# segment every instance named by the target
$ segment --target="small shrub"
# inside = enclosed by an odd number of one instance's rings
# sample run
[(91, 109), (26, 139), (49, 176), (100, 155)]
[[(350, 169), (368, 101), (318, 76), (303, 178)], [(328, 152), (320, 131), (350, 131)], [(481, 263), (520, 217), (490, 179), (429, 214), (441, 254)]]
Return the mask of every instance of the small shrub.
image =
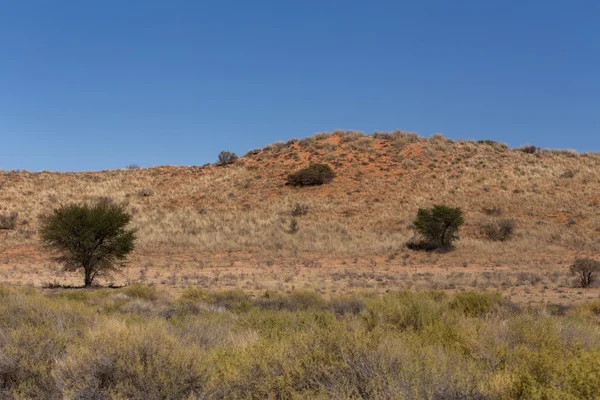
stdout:
[(489, 216), (498, 216), (502, 215), (502, 211), (500, 208), (494, 207), (486, 207), (482, 209), (483, 213)]
[(421, 246), (424, 249), (447, 249), (452, 246), (452, 242), (458, 238), (457, 232), (460, 226), (464, 224), (464, 218), (461, 208), (454, 208), (443, 205), (435, 205), (430, 209), (419, 209), (413, 225), (422, 238), (421, 244), (417, 246), (414, 242), (412, 248)]
[(18, 212), (13, 212), (7, 215), (0, 215), (0, 230), (14, 230), (16, 226), (18, 216)]
[(218, 165), (225, 165), (230, 164), (236, 161), (238, 157), (235, 153), (227, 151), (221, 151), (218, 156)]
[(492, 311), (501, 299), (500, 295), (495, 294), (472, 292), (468, 292), (466, 293), (460, 293), (456, 294), (453, 300), (449, 303), (450, 308), (458, 311), (469, 317), (477, 317), (488, 312)]
[(300, 170), (288, 175), (287, 181), (286, 185), (299, 186), (310, 186), (326, 184), (332, 181), (335, 176), (334, 172), (330, 166), (326, 164), (313, 164), (308, 167)]
[(533, 145), (525, 145), (527, 146), (522, 146), (519, 150), (527, 154), (534, 154), (538, 152), (539, 148)]
[(571, 273), (575, 274), (579, 277), (580, 285), (583, 288), (589, 287), (596, 279), (597, 275), (600, 271), (600, 262), (596, 260), (587, 258), (580, 258), (575, 260), (574, 264), (570, 268)]
[(477, 143), (479, 144), (483, 144), (492, 146), (498, 144), (498, 143), (499, 142), (487, 139), (485, 140), (478, 140)]
[(319, 294), (308, 291), (298, 291), (286, 296), (280, 293), (268, 291), (263, 296), (255, 300), (254, 304), (262, 309), (296, 311), (301, 310), (305, 311), (310, 310), (322, 310), (325, 306), (325, 302)]
[(304, 204), (298, 203), (297, 203), (292, 206), (290, 213), (293, 217), (296, 217), (303, 216), (307, 214), (309, 210), (309, 206)]
[(245, 152), (244, 157), (253, 156), (251, 155), (256, 155), (262, 152), (262, 149), (257, 148), (249, 150), (246, 154)]
[(140, 285), (135, 285), (125, 288), (123, 291), (125, 294), (131, 297), (140, 299), (150, 301), (156, 300), (158, 297), (158, 293), (156, 289), (152, 287), (148, 286)]
[(126, 166), (126, 169), (133, 170), (140, 169), (140, 166), (137, 164), (130, 164)]
[(210, 303), (220, 307), (223, 307), (231, 311), (238, 312), (248, 311), (252, 307), (251, 296), (241, 290), (223, 290), (225, 291), (214, 292), (209, 295), (208, 299), (208, 303)]
[(482, 233), (490, 240), (495, 241), (505, 241), (510, 239), (514, 235), (515, 221), (512, 219), (503, 219), (494, 223), (489, 223), (485, 225), (481, 228)]
[(359, 314), (363, 311), (365, 307), (365, 303), (361, 298), (352, 296), (347, 296), (333, 299), (330, 301), (329, 308), (333, 313), (337, 315), (352, 314)]

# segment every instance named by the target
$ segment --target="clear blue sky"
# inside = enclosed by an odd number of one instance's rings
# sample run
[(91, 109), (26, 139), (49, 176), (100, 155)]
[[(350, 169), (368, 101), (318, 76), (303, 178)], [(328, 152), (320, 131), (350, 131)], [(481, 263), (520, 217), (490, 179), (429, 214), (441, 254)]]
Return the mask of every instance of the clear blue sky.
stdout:
[(0, 3), (0, 169), (59, 170), (63, 171), (120, 168), (132, 163), (147, 166), (167, 164), (196, 165), (215, 161), (220, 149), (240, 153), (272, 142), (340, 128), (366, 131), (404, 129), (428, 136), (436, 131), (457, 139), (493, 139), (515, 146), (531, 143), (541, 147), (574, 148), (580, 151), (600, 151), (600, 0), (531, 1), (494, 0), (450, 1), (305, 1), (54, 0), (5, 0)]

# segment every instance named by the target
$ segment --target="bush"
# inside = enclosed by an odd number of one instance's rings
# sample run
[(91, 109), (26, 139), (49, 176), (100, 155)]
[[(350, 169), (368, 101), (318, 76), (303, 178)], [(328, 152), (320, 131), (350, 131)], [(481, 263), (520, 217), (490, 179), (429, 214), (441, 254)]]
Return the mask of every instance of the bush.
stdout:
[(422, 238), (420, 242), (415, 242), (407, 244), (410, 248), (414, 248), (426, 250), (440, 249), (446, 249), (452, 247), (452, 242), (458, 238), (457, 232), (460, 226), (464, 224), (463, 214), (461, 208), (453, 208), (443, 205), (435, 205), (430, 209), (418, 209), (417, 218), (413, 223), (414, 227)]
[(527, 154), (534, 154), (538, 152), (539, 148), (533, 145), (525, 145), (527, 146), (522, 146), (519, 150)]
[(515, 223), (514, 219), (502, 219), (502, 220), (482, 226), (481, 230), (484, 235), (490, 240), (495, 241), (505, 241), (511, 238), (514, 233)]
[(7, 215), (0, 215), (0, 230), (11, 230), (15, 229), (18, 216), (18, 212), (13, 212)]
[(108, 202), (100, 202), (94, 205), (67, 205), (55, 210), (49, 215), (42, 217), (40, 231), (40, 240), (43, 246), (56, 254), (55, 261), (63, 265), (65, 271), (73, 271), (84, 270), (84, 287), (90, 287), (95, 277), (103, 274), (107, 275), (114, 271), (118, 271), (124, 264), (126, 256), (134, 249), (135, 231), (125, 229), (131, 219), (130, 215), (124, 211), (124, 207)]
[(291, 208), (290, 213), (293, 217), (297, 217), (306, 215), (307, 214), (309, 210), (309, 206), (304, 204), (296, 203)]
[(227, 151), (221, 151), (218, 156), (218, 165), (225, 165), (230, 164), (236, 161), (238, 157), (235, 153)]
[(580, 258), (575, 260), (574, 264), (570, 268), (572, 274), (578, 275), (580, 282), (581, 287), (585, 288), (590, 286), (596, 279), (597, 274), (600, 272), (600, 262), (596, 260), (592, 259), (584, 258)]
[(454, 298), (449, 304), (450, 308), (458, 311), (469, 317), (477, 317), (493, 310), (499, 303), (501, 299), (500, 294), (493, 294), (473, 292), (469, 292), (465, 293), (457, 293)]
[(288, 175), (287, 182), (288, 185), (297, 186), (310, 186), (326, 184), (332, 181), (335, 176), (335, 173), (329, 165), (325, 164), (313, 164), (308, 167), (300, 170)]

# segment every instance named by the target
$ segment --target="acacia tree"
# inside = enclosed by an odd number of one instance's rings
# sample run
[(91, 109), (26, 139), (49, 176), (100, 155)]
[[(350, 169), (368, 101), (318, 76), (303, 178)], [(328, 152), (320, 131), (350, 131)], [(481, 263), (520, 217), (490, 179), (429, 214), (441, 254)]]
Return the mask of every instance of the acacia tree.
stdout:
[(461, 208), (454, 208), (443, 205), (435, 205), (430, 209), (419, 209), (415, 220), (413, 224), (415, 228), (424, 239), (427, 248), (450, 248), (454, 240), (458, 238), (457, 232), (460, 226), (464, 224), (464, 218)]
[(55, 254), (54, 259), (62, 265), (65, 271), (84, 271), (84, 287), (90, 287), (97, 276), (102, 275), (107, 275), (124, 267), (126, 255), (133, 250), (136, 238), (135, 230), (126, 228), (132, 218), (122, 206), (106, 202), (101, 202), (93, 205), (85, 204), (74, 204), (62, 206), (46, 216), (42, 217), (39, 233), (42, 246)]

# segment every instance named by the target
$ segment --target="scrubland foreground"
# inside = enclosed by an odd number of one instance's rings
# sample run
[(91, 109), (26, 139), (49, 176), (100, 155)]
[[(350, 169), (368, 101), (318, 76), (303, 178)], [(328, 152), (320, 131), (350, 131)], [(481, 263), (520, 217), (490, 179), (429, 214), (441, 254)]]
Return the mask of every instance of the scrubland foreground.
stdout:
[(519, 306), (495, 294), (467, 292), (451, 296), (440, 292), (400, 292), (324, 298), (313, 292), (298, 291), (288, 295), (269, 291), (253, 298), (241, 291), (207, 291), (190, 287), (177, 298), (144, 285), (118, 289), (41, 291), (33, 288), (0, 287), (0, 394), (7, 399), (168, 399), (268, 398), (347, 399), (594, 399), (600, 394), (600, 300), (571, 307)]
[[(223, 163), (194, 167), (132, 168), (97, 172), (66, 173), (13, 171), (0, 173), (0, 282), (24, 286), (81, 285), (81, 275), (63, 272), (39, 246), (39, 216), (65, 204), (108, 200), (126, 206), (139, 239), (125, 274), (98, 281), (103, 285), (149, 284), (177, 294), (192, 285), (210, 289), (242, 289), (257, 295), (270, 288), (278, 291), (313, 290), (329, 297), (365, 291), (382, 293), (392, 290), (441, 290), (449, 294), (464, 290), (494, 290), (515, 302), (568, 305), (597, 298), (600, 293), (598, 285), (582, 290), (568, 270), (577, 257), (597, 258), (600, 253), (600, 154), (560, 150), (543, 150), (530, 145), (516, 150), (492, 141), (454, 141), (437, 134), (428, 139), (406, 132), (378, 133), (368, 136), (352, 131), (338, 131), (269, 145)], [(460, 230), (454, 251), (446, 253), (410, 251), (404, 245), (415, 233), (411, 226), (418, 209), (438, 204), (462, 208), (466, 223)], [(337, 175), (329, 184), (310, 187), (286, 185), (286, 176), (313, 163), (327, 163)], [(502, 235), (502, 228), (508, 226), (515, 231), (509, 238)]]

